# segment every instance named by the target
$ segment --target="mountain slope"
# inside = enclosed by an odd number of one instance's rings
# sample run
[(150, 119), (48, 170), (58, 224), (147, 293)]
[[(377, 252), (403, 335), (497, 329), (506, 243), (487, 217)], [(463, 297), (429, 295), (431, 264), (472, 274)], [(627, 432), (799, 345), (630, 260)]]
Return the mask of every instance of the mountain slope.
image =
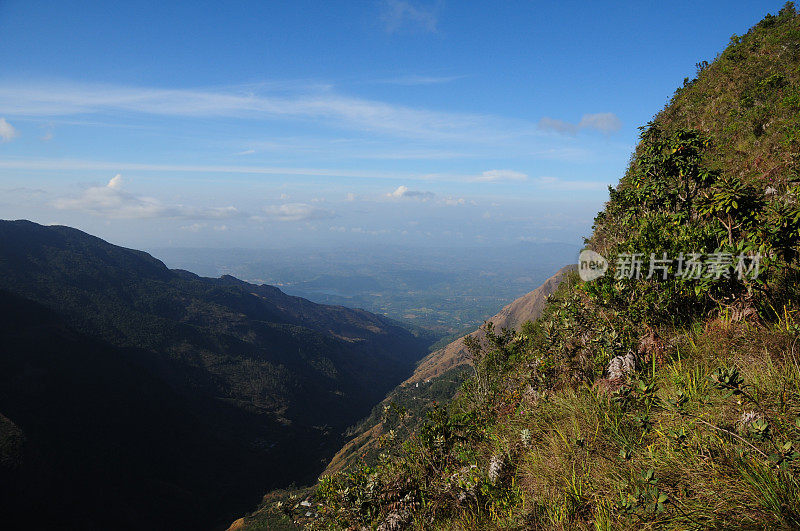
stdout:
[[(69, 227), (47, 227), (24, 221), (0, 221), (0, 288), (56, 313), (66, 329), (106, 346), (111, 358), (120, 348), (127, 353), (124, 359), (184, 401), (180, 411), (189, 411), (207, 432), (222, 434), (241, 452), (249, 453), (250, 459), (237, 459), (230, 481), (216, 486), (221, 503), (213, 506), (213, 521), (223, 521), (248, 495), (252, 502), (267, 488), (315, 478), (325, 460), (341, 445), (343, 429), (363, 416), (399, 381), (408, 376), (430, 340), (416, 336), (387, 319), (364, 311), (319, 305), (281, 293), (277, 288), (248, 284), (229, 277), (209, 280), (184, 271), (172, 271), (148, 254), (118, 247)], [(198, 503), (198, 499), (177, 494), (173, 502), (187, 514)], [(27, 368), (17, 364), (11, 377), (22, 377)], [(19, 422), (0, 405), (0, 409), (15, 425)], [(238, 499), (222, 494), (231, 489), (238, 493)], [(215, 468), (206, 460), (200, 460), (210, 473)], [(11, 350), (2, 356), (22, 355)]]
[[(419, 430), (389, 445), (373, 464), (325, 477), (305, 494), (313, 511), (293, 508), (291, 497), (276, 493), (240, 527), (256, 528), (267, 520), (312, 528), (453, 529), (800, 529), (800, 370), (795, 349), (800, 336), (800, 98), (800, 17), (791, 1), (776, 15), (768, 15), (745, 35), (735, 37), (712, 64), (700, 64), (697, 80), (686, 80), (667, 107), (645, 126), (628, 169), (595, 222), (588, 246), (607, 258), (611, 268), (597, 280), (563, 282), (535, 323), (523, 326), (522, 334), (491, 333), (472, 350), (474, 371), (450, 404), (429, 411)], [(643, 257), (641, 275), (636, 275), (636, 257)]]
[(249, 497), (246, 489), (239, 488), (242, 467), (252, 467), (262, 474), (269, 474), (269, 468), (258, 461), (259, 455), (240, 441), (227, 439), (203, 421), (201, 404), (194, 405), (135, 362), (141, 354), (132, 349), (121, 349), (72, 330), (57, 314), (31, 301), (0, 290), (0, 375), (0, 440), (10, 441), (0, 447), (0, 513), (8, 528), (29, 528), (132, 529), (174, 527), (205, 527), (218, 516), (213, 509), (224, 498), (223, 504), (234, 506), (243, 502), (236, 497)]
[[(371, 461), (375, 459), (384, 442), (382, 438), (391, 429), (397, 432), (401, 426), (385, 421), (384, 407), (403, 408), (407, 415), (411, 413), (418, 418), (422, 418), (424, 411), (437, 401), (446, 402), (452, 399), (467, 373), (466, 368), (471, 362), (468, 350), (464, 340), (469, 337), (482, 342), (486, 336), (486, 327), (482, 327), (428, 355), (420, 362), (412, 375), (391, 392), (387, 398), (373, 409), (372, 413), (359, 427), (358, 433), (338, 451), (322, 474), (329, 475), (345, 469), (363, 460)], [(524, 323), (538, 319), (546, 305), (548, 299), (571, 272), (575, 270), (575, 265), (568, 265), (559, 270), (536, 289), (508, 304), (495, 315), (487, 320), (498, 330), (505, 329), (518, 331)], [(402, 434), (411, 433), (417, 428), (416, 424), (406, 424), (402, 426)]]
[[(492, 323), (497, 330), (504, 328), (518, 330), (524, 322), (536, 320), (544, 309), (548, 296), (555, 292), (559, 285), (568, 273), (576, 268), (572, 264), (562, 268), (549, 278), (540, 286), (531, 292), (515, 300), (503, 308), (495, 315), (486, 321)], [(412, 376), (404, 382), (410, 384), (430, 379), (439, 376), (452, 369), (469, 362), (468, 357), (468, 350), (464, 343), (464, 336), (425, 357), (417, 366)], [(467, 335), (477, 340), (482, 340), (485, 336), (484, 328), (480, 328)]]

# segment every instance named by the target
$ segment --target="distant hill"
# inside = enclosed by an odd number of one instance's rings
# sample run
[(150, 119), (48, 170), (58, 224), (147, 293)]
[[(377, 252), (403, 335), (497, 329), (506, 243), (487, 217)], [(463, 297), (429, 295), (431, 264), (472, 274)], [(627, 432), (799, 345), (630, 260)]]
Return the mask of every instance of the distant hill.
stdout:
[(398, 245), (359, 245), (330, 248), (290, 248), (279, 251), (264, 249), (190, 249), (184, 248), (154, 249), (152, 253), (173, 268), (186, 269), (211, 277), (229, 274), (250, 282), (275, 285), (288, 294), (303, 297), (317, 303), (360, 308), (401, 321), (407, 326), (424, 328), (454, 338), (475, 328), (500, 307), (532, 290), (563, 264), (572, 262), (579, 251), (578, 245), (524, 242), (513, 244), (447, 247), (409, 247)]
[[(315, 304), (269, 286), (246, 283), (231, 277), (212, 279), (169, 268), (146, 253), (119, 247), (72, 228), (21, 221), (0, 221), (0, 303), (15, 320), (4, 320), (0, 401), (0, 456), (17, 470), (34, 470), (53, 479), (53, 485), (79, 484), (112, 497), (119, 483), (127, 509), (116, 513), (120, 527), (194, 528), (220, 522), (256, 501), (266, 489), (314, 478), (341, 443), (343, 429), (365, 415), (396, 384), (409, 375), (433, 338), (415, 335), (390, 320), (365, 311)], [(82, 527), (114, 504), (87, 495), (53, 513), (70, 525)], [(40, 507), (50, 494), (30, 480), (32, 490), (16, 493), (24, 498), (16, 506)], [(22, 454), (3, 447), (23, 439)]]

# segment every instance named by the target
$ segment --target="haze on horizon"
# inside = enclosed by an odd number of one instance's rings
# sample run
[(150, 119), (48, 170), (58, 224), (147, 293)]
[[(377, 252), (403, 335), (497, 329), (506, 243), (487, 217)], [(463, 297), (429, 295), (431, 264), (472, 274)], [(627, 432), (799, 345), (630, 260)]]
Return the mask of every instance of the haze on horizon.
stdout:
[(218, 4), (135, 2), (110, 6), (105, 2), (63, 3), (7, 0), (0, 3), (0, 218), (66, 224), (130, 247), (283, 247), (343, 245), (458, 246), (557, 241), (577, 245), (626, 166), (641, 126), (669, 99), (676, 78), (693, 77), (695, 62), (712, 59), (734, 33), (745, 32), (754, 19), (780, 6), (775, 2), (677, 2), (666, 8), (656, 4), (559, 2), (501, 3), (384, 0), (365, 2), (243, 2)]

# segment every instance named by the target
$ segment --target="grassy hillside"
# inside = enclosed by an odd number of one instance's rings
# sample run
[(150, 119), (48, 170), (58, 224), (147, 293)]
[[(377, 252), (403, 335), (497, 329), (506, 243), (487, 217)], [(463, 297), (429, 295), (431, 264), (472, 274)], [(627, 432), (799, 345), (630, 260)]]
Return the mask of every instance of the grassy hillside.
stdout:
[[(686, 81), (666, 107), (644, 128), (629, 167), (598, 218), (586, 246), (608, 258), (611, 267), (602, 278), (564, 283), (537, 322), (524, 326), (521, 333), (487, 330), (485, 340), (472, 345), (476, 371), (451, 404), (430, 410), (424, 425), (399, 445), (388, 445), (377, 464), (322, 478), (316, 488), (304, 493), (273, 493), (258, 513), (238, 523), (239, 527), (263, 528), (269, 521), (312, 528), (443, 529), (767, 529), (800, 527), (800, 370), (796, 346), (800, 333), (800, 276), (797, 263), (800, 238), (800, 135), (800, 18), (790, 2), (775, 16), (769, 15), (743, 36), (737, 36), (711, 64), (698, 64), (698, 78)], [(639, 278), (625, 270), (632, 253), (641, 253), (643, 273)], [(665, 259), (664, 269), (648, 270), (650, 258)], [(760, 256), (758, 275), (751, 268), (755, 254)]]

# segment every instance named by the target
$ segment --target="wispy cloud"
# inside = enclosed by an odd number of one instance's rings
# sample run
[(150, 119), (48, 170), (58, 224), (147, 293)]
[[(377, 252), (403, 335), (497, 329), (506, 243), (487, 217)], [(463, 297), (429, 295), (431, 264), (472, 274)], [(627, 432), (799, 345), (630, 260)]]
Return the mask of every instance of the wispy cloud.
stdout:
[[(349, 178), (452, 183), (522, 182), (527, 180), (543, 190), (560, 191), (604, 191), (607, 183), (584, 180), (571, 181), (553, 177), (530, 177), (524, 173), (506, 169), (487, 170), (478, 175), (447, 173), (438, 174), (405, 172), (316, 168), (261, 167), (260, 166), (174, 165), (72, 160), (68, 159), (30, 160), (0, 160), (0, 169), (18, 169), (32, 171), (126, 171), (166, 173), (170, 172), (193, 173), (271, 175), (278, 177), (304, 176), (311, 177)], [(78, 197), (58, 199), (55, 204), (58, 208), (81, 210), (110, 217), (184, 217), (207, 218), (233, 216), (239, 212), (233, 207), (222, 209), (198, 209), (166, 204), (155, 199), (131, 195), (122, 189), (121, 180), (112, 180), (105, 186), (91, 187)], [(426, 201), (437, 196), (433, 192), (410, 188), (402, 184), (382, 197), (398, 200), (407, 199)], [(364, 200), (363, 196), (354, 192), (347, 192), (343, 198), (346, 203)], [(283, 217), (297, 215), (299, 209), (286, 207)], [(281, 214), (281, 210), (270, 208), (269, 214), (275, 216)], [(289, 200), (289, 194), (282, 194), (281, 200)], [(439, 201), (448, 205), (448, 198)]]
[(467, 204), (467, 200), (463, 198), (449, 197), (442, 199), (442, 203), (448, 206), (456, 206), (465, 205)]
[(547, 176), (533, 178), (533, 181), (539, 188), (557, 191), (581, 191), (606, 190), (607, 184), (602, 182), (583, 180), (566, 180), (555, 177)]
[(606, 133), (615, 132), (621, 129), (622, 124), (619, 118), (613, 113), (584, 114), (578, 126), (581, 128), (588, 128), (597, 130)]
[(39, 139), (46, 142), (52, 140), (54, 136), (55, 125), (52, 121), (48, 123), (41, 126), (44, 130), (44, 134)]
[(433, 160), (476, 157), (481, 156), (474, 151), (468, 153), (449, 149), (436, 149), (428, 147), (429, 142), (423, 142), (424, 146), (412, 145), (407, 147), (397, 143), (395, 139), (389, 139), (346, 137), (326, 138), (318, 136), (314, 137), (288, 137), (276, 139), (250, 141), (246, 144), (249, 149), (237, 154), (248, 154), (256, 152), (293, 153), (312, 155), (324, 155), (328, 157), (376, 160)]
[(193, 223), (193, 224), (182, 226), (179, 227), (179, 230), (187, 231), (192, 232), (198, 232), (207, 227), (207, 223)]
[(397, 33), (403, 31), (419, 31), (431, 33), (435, 33), (437, 30), (438, 19), (441, 8), (440, 1), (433, 5), (426, 6), (402, 0), (385, 0), (383, 3), (383, 10), (381, 15), (381, 19), (384, 25), (384, 29), (391, 34)]
[(254, 219), (261, 221), (273, 220), (282, 222), (305, 221), (309, 220), (330, 218), (334, 216), (334, 212), (304, 203), (289, 203), (287, 204), (266, 206), (262, 210), (265, 216), (254, 216)]
[(232, 206), (217, 208), (196, 208), (179, 205), (167, 205), (154, 198), (133, 195), (123, 189), (123, 180), (121, 175), (117, 174), (104, 186), (96, 186), (87, 188), (82, 194), (76, 197), (56, 199), (53, 203), (54, 208), (65, 210), (72, 210), (90, 213), (104, 217), (130, 219), (164, 218), (223, 219), (237, 216), (241, 213)]
[(398, 199), (412, 199), (422, 201), (426, 201), (434, 197), (434, 193), (426, 191), (412, 190), (405, 185), (401, 185), (391, 192), (386, 194), (387, 197)]
[(229, 174), (271, 175), (287, 177), (292, 176), (319, 177), (346, 177), (364, 179), (400, 180), (466, 182), (473, 180), (475, 176), (455, 174), (438, 174), (392, 171), (348, 169), (278, 167), (262, 166), (172, 164), (159, 164), (67, 159), (12, 159), (8, 160), (0, 160), (0, 169), (11, 169), (41, 171), (108, 171), (112, 172), (125, 171), (150, 172), (179, 172)]
[(591, 129), (607, 134), (621, 130), (622, 123), (619, 118), (613, 113), (596, 113), (594, 114), (584, 114), (579, 123), (573, 123), (548, 117), (543, 117), (539, 122), (539, 128), (543, 130), (564, 134), (574, 134), (583, 129)]
[(479, 176), (474, 178), (473, 181), (478, 182), (487, 182), (510, 181), (524, 181), (529, 177), (524, 173), (512, 170), (495, 169), (485, 171)]
[(7, 122), (5, 118), (0, 118), (0, 142), (9, 142), (18, 136), (18, 132), (11, 124)]
[(542, 117), (539, 122), (539, 128), (546, 131), (550, 131), (563, 134), (576, 134), (579, 128), (577, 124), (575, 124), (561, 120), (548, 117)]
[(334, 94), (329, 90), (309, 90), (299, 86), (294, 93), (258, 93), (251, 87), (221, 91), (127, 87), (62, 83), (45, 85), (0, 85), (0, 112), (10, 116), (56, 116), (127, 112), (165, 116), (232, 117), (251, 120), (314, 120), (334, 128), (345, 128), (411, 138), (431, 140), (454, 140), (485, 143), (500, 142), (523, 135), (537, 135), (536, 126), (527, 122), (486, 115), (435, 111)]
[[(0, 160), (0, 168), (28, 170), (53, 171), (130, 171), (163, 172), (226, 173), (264, 175), (290, 176), (331, 177), (346, 177), (376, 179), (395, 179), (399, 177), (413, 180), (420, 179), (429, 180), (426, 175), (385, 171), (359, 170), (319, 168), (302, 168), (259, 166), (215, 165), (171, 164), (159, 164), (67, 159), (13, 159), (9, 160)], [(449, 180), (457, 180), (457, 177), (451, 176)]]

